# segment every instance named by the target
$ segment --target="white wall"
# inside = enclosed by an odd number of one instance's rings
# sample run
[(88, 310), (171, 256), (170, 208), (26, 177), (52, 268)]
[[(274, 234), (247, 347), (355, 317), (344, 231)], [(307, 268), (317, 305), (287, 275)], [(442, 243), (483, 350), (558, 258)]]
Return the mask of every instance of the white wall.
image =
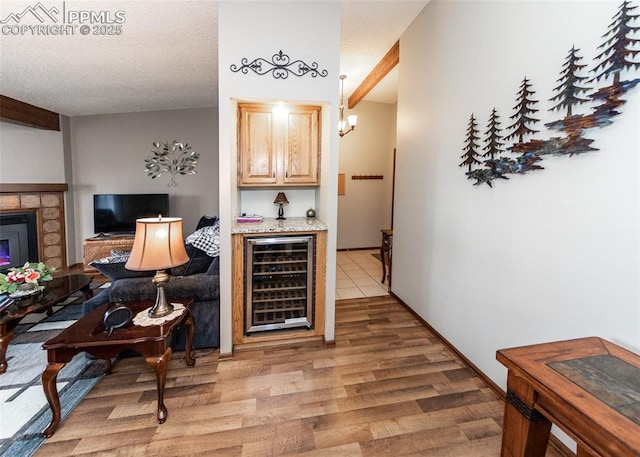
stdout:
[[(395, 146), (396, 104), (375, 103), (362, 101), (354, 108), (347, 111), (349, 115), (354, 114), (358, 115), (357, 128), (340, 139), (339, 173), (345, 173), (345, 195), (338, 196), (338, 249), (346, 249), (378, 247), (381, 241), (381, 230), (391, 228), (393, 168), (393, 150)], [(352, 180), (351, 175), (383, 175), (383, 180)]]
[(46, 130), (5, 122), (0, 122), (0, 183), (65, 183), (63, 140), (62, 132)]
[[(231, 353), (231, 221), (242, 211), (254, 211), (250, 207), (272, 207), (274, 193), (257, 194), (250, 198), (245, 190), (241, 197), (236, 186), (237, 156), (236, 127), (236, 110), (238, 101), (251, 100), (280, 100), (284, 102), (301, 102), (322, 105), (322, 135), (321, 186), (315, 193), (314, 201), (305, 201), (305, 205), (315, 204), (318, 217), (328, 225), (327, 268), (327, 308), (325, 336), (333, 340), (334, 319), (337, 179), (337, 132), (324, 126), (336, 125), (339, 84), (340, 6), (338, 2), (311, 1), (253, 2), (220, 2), (218, 10), (220, 146), (221, 281), (221, 353)], [(270, 74), (260, 76), (250, 71), (246, 74), (231, 72), (230, 65), (240, 65), (243, 58), (250, 60), (260, 57), (269, 60), (281, 50), (294, 60), (300, 59), (308, 63), (317, 62), (319, 69), (328, 71), (328, 77), (290, 76), (286, 79), (276, 79)], [(287, 190), (288, 201), (306, 199), (305, 191)]]
[[(218, 154), (217, 111), (213, 109), (191, 109), (75, 117), (71, 118), (71, 140), (76, 240), (77, 262), (83, 262), (82, 240), (94, 236), (93, 223), (93, 193), (169, 193), (172, 216), (183, 217), (185, 236), (194, 228), (202, 215), (216, 215), (218, 211)], [(186, 142), (201, 155), (196, 168), (196, 175), (177, 176), (177, 187), (168, 187), (169, 175), (164, 174), (154, 180), (146, 175), (144, 159), (151, 155), (152, 142), (175, 140)]]
[[(495, 182), (494, 188), (472, 185), (459, 165), (470, 113), (475, 113), (483, 133), (492, 108), (497, 107), (506, 128), (515, 103), (517, 90), (524, 76), (532, 80), (538, 101), (539, 127), (560, 115), (546, 111), (569, 48), (576, 44), (590, 69), (619, 2), (546, 2), (470, 1), (448, 2), (434, 0), (422, 12), (401, 38), (396, 195), (395, 199), (393, 291), (496, 382), (505, 387), (506, 370), (494, 360), (497, 349), (541, 342), (598, 335), (640, 353), (640, 227), (639, 220), (640, 86), (628, 93), (613, 126), (587, 131), (599, 151), (572, 157), (547, 157), (542, 164), (546, 169)], [(546, 138), (552, 135), (545, 130), (535, 137)]]

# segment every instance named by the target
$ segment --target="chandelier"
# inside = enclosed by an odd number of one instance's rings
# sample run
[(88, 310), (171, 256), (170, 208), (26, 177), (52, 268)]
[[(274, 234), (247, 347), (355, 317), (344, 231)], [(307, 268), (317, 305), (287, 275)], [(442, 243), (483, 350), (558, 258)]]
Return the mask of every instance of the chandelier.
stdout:
[(357, 121), (357, 115), (348, 115), (345, 121), (344, 114), (344, 79), (346, 79), (346, 75), (340, 75), (341, 84), (340, 95), (339, 118), (339, 132), (340, 137), (342, 137), (355, 129)]

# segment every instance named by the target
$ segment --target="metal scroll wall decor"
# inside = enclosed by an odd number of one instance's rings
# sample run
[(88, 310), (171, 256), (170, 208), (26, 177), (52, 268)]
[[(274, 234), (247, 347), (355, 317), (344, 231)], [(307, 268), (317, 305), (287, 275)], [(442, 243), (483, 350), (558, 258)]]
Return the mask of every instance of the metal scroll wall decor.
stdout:
[(315, 62), (308, 64), (300, 60), (296, 60), (292, 61), (289, 56), (281, 50), (273, 55), (270, 62), (263, 58), (256, 58), (250, 62), (248, 58), (242, 58), (240, 67), (234, 64), (230, 66), (231, 71), (246, 74), (251, 70), (259, 75), (263, 75), (271, 73), (275, 79), (286, 79), (290, 74), (300, 77), (309, 74), (314, 78), (318, 76), (326, 77), (328, 73), (327, 70), (318, 70), (318, 64)]
[[(566, 112), (563, 118), (544, 124), (548, 129), (556, 131), (561, 135), (542, 140), (535, 139), (525, 142), (524, 138), (539, 132), (533, 128), (540, 121), (535, 116), (537, 102), (531, 81), (525, 77), (520, 86), (510, 125), (506, 128), (507, 134), (503, 135), (499, 114), (495, 108), (491, 112), (483, 139), (481, 138), (477, 120), (473, 113), (468, 123), (460, 167), (467, 167), (466, 176), (474, 181), (474, 185), (486, 184), (492, 187), (495, 179), (509, 179), (508, 174), (522, 174), (544, 168), (539, 163), (548, 155), (562, 156), (567, 155), (572, 156), (598, 150), (591, 144), (595, 141), (584, 137), (585, 131), (597, 127), (604, 127), (613, 123), (613, 118), (621, 113), (617, 109), (627, 102), (620, 97), (640, 83), (640, 78), (621, 81), (621, 72), (640, 68), (637, 54), (640, 54), (640, 39), (635, 38), (640, 27), (632, 25), (639, 15), (631, 13), (638, 6), (632, 6), (630, 1), (623, 1), (603, 37), (604, 41), (597, 49), (603, 50), (596, 57), (594, 66), (590, 71), (593, 76), (587, 76), (583, 73), (587, 65), (583, 64), (579, 49), (572, 47), (566, 56), (554, 95), (548, 100), (554, 105), (548, 111)], [(584, 103), (594, 103), (591, 114), (573, 114), (573, 108)], [(614, 79), (608, 86), (596, 87), (600, 81), (606, 82), (610, 77)], [(501, 155), (506, 151), (519, 155), (515, 158)], [(505, 141), (516, 141), (505, 149)]]
[(199, 158), (199, 153), (194, 150), (186, 143), (175, 140), (170, 143), (165, 141), (152, 143), (153, 147), (150, 151), (154, 154), (145, 159), (145, 167), (147, 175), (154, 179), (165, 173), (170, 173), (170, 180), (167, 187), (174, 187), (178, 185), (175, 179), (176, 175), (196, 175), (195, 168)]

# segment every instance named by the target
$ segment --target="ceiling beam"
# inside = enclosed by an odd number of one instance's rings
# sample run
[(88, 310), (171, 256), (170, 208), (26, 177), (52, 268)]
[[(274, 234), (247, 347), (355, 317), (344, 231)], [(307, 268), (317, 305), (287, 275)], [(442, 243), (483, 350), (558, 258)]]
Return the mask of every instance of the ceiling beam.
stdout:
[(357, 88), (348, 99), (348, 107), (349, 109), (353, 108), (399, 63), (399, 41), (397, 41), (370, 73)]
[(60, 127), (59, 114), (36, 106), (25, 103), (0, 94), (0, 120), (43, 129), (60, 131)]

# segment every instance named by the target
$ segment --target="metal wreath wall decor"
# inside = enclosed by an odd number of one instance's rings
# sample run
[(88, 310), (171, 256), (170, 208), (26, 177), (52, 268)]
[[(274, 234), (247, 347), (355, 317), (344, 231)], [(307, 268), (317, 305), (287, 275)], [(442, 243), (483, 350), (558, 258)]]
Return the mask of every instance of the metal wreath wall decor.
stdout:
[(170, 173), (170, 180), (167, 187), (174, 187), (178, 185), (175, 179), (176, 175), (196, 175), (195, 169), (200, 155), (186, 143), (175, 140), (170, 143), (165, 141), (152, 143), (153, 147), (150, 151), (154, 154), (145, 159), (145, 170), (148, 176), (154, 179), (165, 173)]
[[(537, 101), (530, 80), (525, 77), (520, 86), (513, 115), (509, 119), (513, 122), (506, 128), (507, 134), (503, 135), (499, 114), (495, 108), (491, 111), (483, 140), (480, 136), (477, 118), (471, 113), (465, 137), (461, 167), (467, 167), (466, 178), (475, 180), (474, 185), (485, 183), (492, 188), (494, 179), (508, 179), (508, 174), (522, 174), (544, 168), (539, 163), (548, 155), (562, 156), (567, 155), (572, 156), (599, 150), (591, 145), (594, 141), (583, 136), (587, 130), (612, 124), (614, 117), (621, 113), (616, 110), (626, 103), (621, 97), (640, 82), (639, 78), (621, 81), (621, 73), (625, 70), (637, 70), (640, 66), (637, 56), (640, 52), (640, 39), (635, 37), (640, 27), (632, 25), (639, 15), (631, 12), (638, 6), (632, 6), (630, 1), (625, 0), (619, 7), (603, 37), (604, 41), (598, 48), (602, 50), (596, 57), (591, 77), (583, 74), (587, 65), (583, 64), (577, 48), (572, 47), (566, 56), (554, 94), (549, 100), (553, 105), (548, 111), (566, 111), (563, 118), (544, 124), (549, 129), (557, 131), (562, 135), (541, 140), (535, 138), (525, 143), (524, 138), (539, 132), (532, 127), (540, 121), (535, 117)], [(573, 114), (573, 108), (584, 103), (594, 103), (591, 114)], [(611, 84), (601, 87), (595, 87), (600, 80), (606, 81), (613, 77)], [(515, 159), (501, 155), (506, 151), (519, 155)], [(510, 147), (505, 148), (505, 141), (516, 140)]]
[(250, 69), (258, 75), (263, 75), (271, 73), (275, 79), (286, 79), (290, 74), (300, 77), (309, 74), (314, 78), (318, 76), (326, 77), (328, 73), (327, 70), (318, 70), (318, 64), (315, 62), (308, 64), (300, 60), (291, 61), (290, 57), (281, 50), (273, 55), (271, 61), (261, 58), (256, 58), (250, 62), (247, 58), (242, 58), (240, 67), (234, 64), (230, 66), (231, 72), (241, 72), (246, 75)]

